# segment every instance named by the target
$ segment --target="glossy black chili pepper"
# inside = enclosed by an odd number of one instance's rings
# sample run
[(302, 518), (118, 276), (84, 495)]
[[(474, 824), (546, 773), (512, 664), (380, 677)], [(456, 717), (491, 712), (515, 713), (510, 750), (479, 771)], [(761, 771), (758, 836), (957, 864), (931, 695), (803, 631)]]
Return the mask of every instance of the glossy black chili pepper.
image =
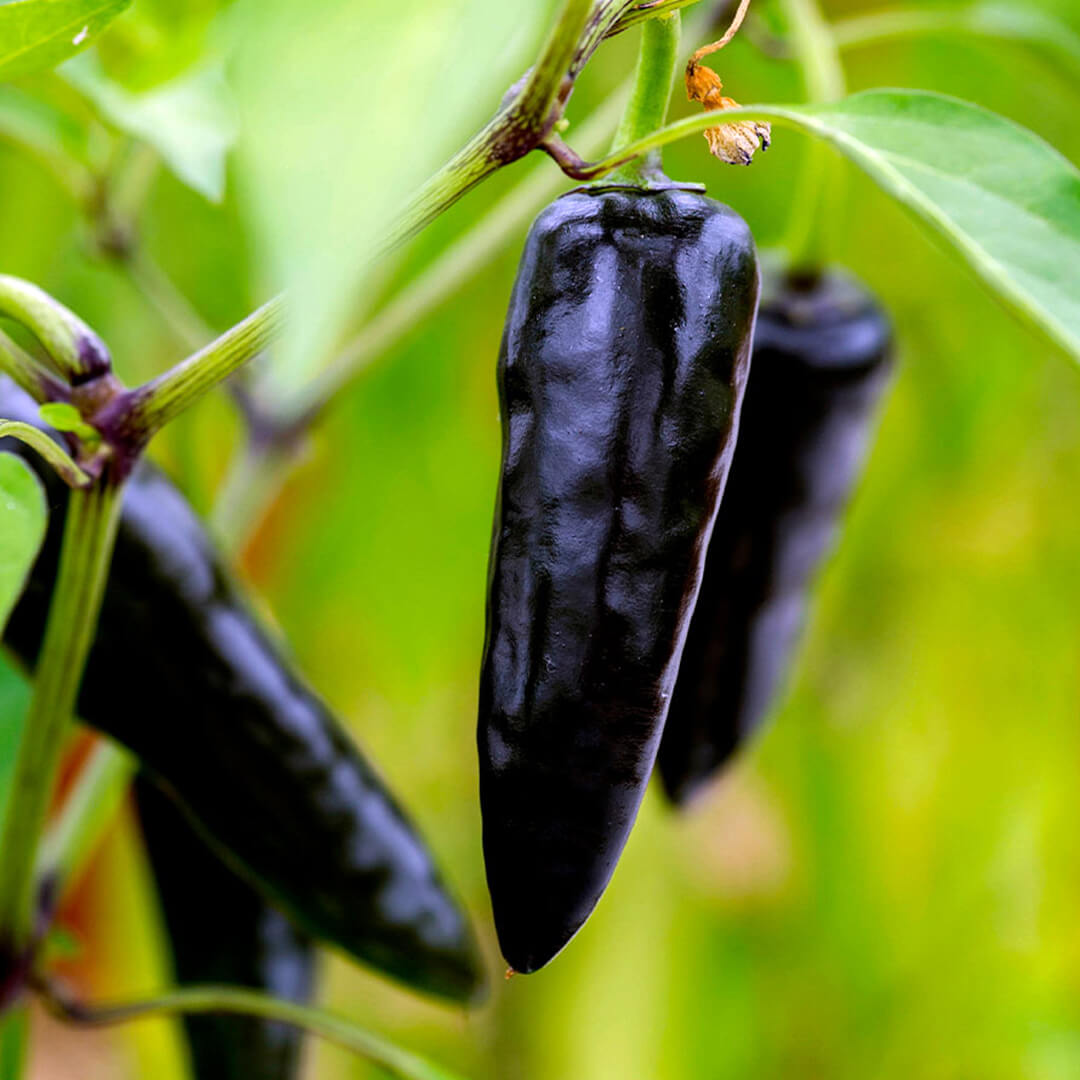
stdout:
[[(304, 1003), (312, 997), (314, 978), (314, 948), (309, 938), (235, 873), (199, 838), (178, 808), (151, 783), (140, 777), (135, 786), (137, 807), (172, 951), (174, 975), (178, 984), (233, 985), (256, 989), (285, 1000)], [(235, 1080), (244, 1076), (264, 1080), (293, 1080), (298, 1074), (303, 1035), (297, 1027), (262, 1019), (232, 1015), (188, 1015), (183, 1018), (194, 1080)]]
[(886, 315), (864, 288), (836, 272), (811, 281), (787, 281), (766, 289), (758, 315), (753, 356), (733, 466), (709, 547), (704, 578), (684, 651), (658, 758), (658, 768), (666, 791), (676, 803), (687, 801), (761, 722), (783, 681), (802, 624), (811, 580), (832, 542), (841, 515), (861, 469), (873, 425), (876, 404), (889, 378), (892, 332)]
[(652, 766), (700, 576), (708, 534), (725, 481), (749, 357), (759, 281), (753, 241), (745, 222), (725, 206), (686, 191), (610, 190), (564, 196), (542, 212), (529, 234), (511, 300), (500, 357), (499, 382), (504, 435), (502, 474), (494, 530), (478, 730), (485, 859), (496, 924), (504, 955), (516, 971), (531, 972), (552, 958), (586, 920), (607, 884), (636, 815)]
[[(145, 465), (129, 481), (101, 617), (79, 698), (79, 717), (133, 750), (153, 779), (175, 799), (208, 842), (308, 933), (420, 989), (457, 999), (472, 999), (483, 984), (479, 960), (466, 919), (442, 883), (425, 846), (389, 792), (321, 700), (298, 677), (244, 603), (185, 498), (157, 470)], [(5, 632), (4, 643), (31, 668), (41, 642), (59, 555), (66, 490), (32, 452), (8, 439), (6, 448), (26, 456), (47, 485), (52, 507), (48, 537), (25, 592)], [(29, 399), (5, 380), (1, 381), (0, 415), (33, 421), (37, 413)]]

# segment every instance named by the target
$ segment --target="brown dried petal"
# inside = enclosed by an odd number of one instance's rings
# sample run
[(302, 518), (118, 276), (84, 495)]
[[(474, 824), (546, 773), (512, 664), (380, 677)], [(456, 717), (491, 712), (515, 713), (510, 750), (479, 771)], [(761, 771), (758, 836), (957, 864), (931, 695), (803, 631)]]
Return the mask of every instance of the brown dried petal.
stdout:
[[(704, 134), (712, 154), (720, 160), (730, 164), (749, 165), (760, 143), (762, 151), (768, 149), (771, 141), (771, 124), (759, 121), (741, 121), (706, 129)], [(707, 111), (718, 111), (738, 107), (738, 103), (722, 94), (723, 85), (718, 75), (709, 68), (694, 64), (686, 73), (686, 86), (689, 99), (700, 102)]]
[(749, 165), (759, 145), (763, 151), (768, 149), (771, 141), (771, 127), (769, 123), (758, 121), (741, 121), (710, 128), (705, 130), (704, 134), (712, 154), (720, 160), (730, 164)]
[(700, 102), (707, 111), (725, 107), (722, 102), (731, 100), (722, 96), (723, 83), (716, 72), (709, 68), (694, 63), (686, 72), (686, 87), (689, 100)]

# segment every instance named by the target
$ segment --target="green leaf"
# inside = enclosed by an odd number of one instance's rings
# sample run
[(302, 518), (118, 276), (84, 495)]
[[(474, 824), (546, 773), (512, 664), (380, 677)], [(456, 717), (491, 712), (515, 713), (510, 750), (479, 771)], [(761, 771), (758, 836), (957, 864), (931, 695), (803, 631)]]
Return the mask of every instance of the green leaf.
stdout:
[(347, 322), (359, 318), (373, 290), (364, 288), (378, 242), (404, 202), (496, 110), (504, 93), (535, 57), (554, 8), (553, 2), (507, 3), (503, 0), (398, 0), (366, 6), (351, 0), (320, 0), (317, 19), (294, 0), (238, 0), (230, 26), (237, 39), (236, 64), (230, 67), (244, 124), (237, 161), (253, 214), (259, 276), (270, 279), (265, 289), (289, 288), (291, 312), (282, 342), (267, 358), (275, 396), (285, 401), (325, 365)]
[(831, 105), (807, 107), (797, 122), (838, 148), (957, 252), (1000, 299), (1080, 359), (1080, 170), (1034, 133), (975, 105), (924, 91), (868, 91)]
[(938, 34), (972, 35), (1028, 45), (1044, 53), (1069, 71), (1080, 71), (1080, 37), (1066, 22), (1036, 7), (990, 1), (965, 7), (951, 8), (900, 8), (851, 16), (834, 23), (833, 28), (836, 44), (842, 48), (859, 47), (892, 40)]
[(132, 0), (16, 0), (0, 6), (0, 82), (9, 79), (54, 67), (90, 44), (112, 19), (128, 6)]
[(38, 411), (40, 418), (51, 427), (58, 431), (69, 432), (76, 432), (87, 425), (76, 407), (68, 403), (55, 402), (40, 405)]
[(974, 5), (969, 11), (969, 26), (973, 33), (1019, 41), (1036, 47), (1059, 59), (1075, 70), (1080, 69), (1080, 37), (1066, 22), (1032, 6), (990, 2)]
[(90, 100), (109, 124), (153, 147), (176, 177), (212, 202), (220, 202), (225, 191), (226, 157), (236, 137), (236, 123), (230, 96), (220, 64), (207, 66), (144, 93), (134, 94), (109, 78), (91, 56), (85, 56), (66, 64), (61, 74)]
[(0, 456), (0, 631), (4, 627), (21, 592), (44, 537), (47, 523), (47, 506), (41, 482), (31, 468), (20, 457), (3, 452)]
[(86, 443), (95, 444), (100, 441), (101, 436), (99, 431), (85, 421), (77, 408), (69, 403), (54, 402), (40, 405), (38, 409), (39, 415), (43, 422), (57, 431), (73, 433)]
[(883, 190), (907, 208), (969, 265), (983, 283), (1024, 321), (1040, 329), (1079, 361), (1080, 355), (1080, 171), (1048, 143), (1021, 126), (970, 103), (926, 91), (874, 89), (831, 104), (796, 106), (748, 106), (686, 118), (625, 149), (637, 154), (717, 123), (737, 123), (748, 117), (767, 119), (820, 137), (860, 166)]
[(85, 164), (88, 155), (86, 133), (77, 122), (50, 103), (10, 87), (0, 85), (0, 138), (6, 138), (26, 148), (59, 173), (71, 168), (71, 163)]

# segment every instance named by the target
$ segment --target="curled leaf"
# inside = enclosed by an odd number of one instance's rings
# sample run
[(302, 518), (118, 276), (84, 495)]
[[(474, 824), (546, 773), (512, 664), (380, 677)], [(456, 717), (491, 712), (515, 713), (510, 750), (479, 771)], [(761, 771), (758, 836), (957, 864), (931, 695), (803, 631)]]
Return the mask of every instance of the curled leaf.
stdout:
[[(771, 141), (771, 124), (752, 120), (732, 123), (706, 129), (704, 134), (712, 154), (720, 160), (730, 164), (749, 165), (759, 145), (763, 151), (768, 149)], [(686, 87), (689, 100), (701, 103), (706, 111), (717, 111), (737, 107), (739, 103), (722, 94), (723, 84), (719, 76), (711, 69), (691, 61), (686, 70)]]

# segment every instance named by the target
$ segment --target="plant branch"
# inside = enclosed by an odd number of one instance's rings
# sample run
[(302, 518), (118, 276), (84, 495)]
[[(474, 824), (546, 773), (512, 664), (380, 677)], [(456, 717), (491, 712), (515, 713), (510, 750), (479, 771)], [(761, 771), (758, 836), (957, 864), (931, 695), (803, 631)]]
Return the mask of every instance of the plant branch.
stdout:
[(88, 489), (74, 490), (69, 499), (60, 563), (43, 644), (36, 667), (34, 692), (18, 752), (0, 843), (4, 856), (0, 881), (0, 985), (7, 980), (9, 993), (18, 993), (17, 976), (27, 966), (33, 943), (37, 910), (34, 872), (41, 833), (54, 784), (65, 733), (72, 718), (83, 671), (97, 621), (119, 517), (122, 489), (105, 476)]
[(248, 441), (232, 461), (212, 511), (210, 522), (213, 535), (225, 552), (234, 557), (241, 553), (252, 534), (280, 493), (287, 477), (298, 459), (292, 442), (279, 440), (263, 443)]
[[(806, 145), (802, 180), (798, 187), (799, 199), (795, 199), (788, 240), (793, 272), (801, 274), (815, 274), (825, 262), (831, 232), (835, 219), (832, 209), (840, 203), (837, 187), (839, 176), (827, 147), (815, 140)], [(816, 0), (782, 0), (787, 22), (792, 55), (801, 69), (807, 99), (814, 104), (839, 100), (846, 92), (844, 73), (835, 41)]]
[(521, 158), (540, 143), (557, 120), (572, 88), (568, 74), (592, 8), (592, 0), (565, 0), (561, 12), (546, 41), (540, 56), (519, 93), (441, 169), (415, 195), (384, 240), (382, 252), (391, 250), (419, 232), (472, 188), (501, 167)]
[[(273, 430), (283, 435), (255, 446), (245, 445), (236, 456), (217, 499), (211, 518), (217, 540), (233, 551), (241, 549), (278, 494), (296, 460), (295, 435), (316, 422), (336, 398), (365, 373), (372, 362), (385, 353), (455, 293), (490, 261), (565, 184), (561, 172), (540, 166), (496, 204), (483, 218), (445, 249), (428, 267), (364, 325), (323, 372), (283, 403), (267, 406)], [(630, 84), (629, 79), (592, 112), (577, 136), (590, 154), (599, 151), (617, 122)]]
[(126, 257), (119, 260), (121, 266), (137, 290), (158, 315), (179, 342), (186, 348), (194, 351), (202, 348), (215, 337), (214, 332), (164, 270), (140, 246)]
[(544, 148), (559, 164), (565, 174), (576, 180), (588, 182), (605, 176), (621, 165), (641, 155), (712, 127), (754, 119), (762, 119), (797, 130), (804, 128), (797, 118), (785, 106), (764, 105), (760, 106), (742, 106), (688, 116), (672, 123), (599, 160), (591, 162), (585, 160), (563, 142), (553, 146), (551, 141)]
[(606, 36), (613, 36), (639, 24), (655, 18), (677, 13), (683, 9), (699, 1), (697, 0), (644, 0), (644, 2), (632, 4), (621, 16)]
[(456, 1075), (396, 1046), (345, 1018), (319, 1009), (277, 999), (263, 993), (231, 986), (196, 986), (180, 988), (145, 1001), (106, 1006), (87, 1005), (75, 999), (53, 982), (39, 982), (36, 986), (45, 1005), (62, 1019), (83, 1026), (102, 1027), (160, 1015), (220, 1013), (250, 1016), (290, 1024), (362, 1056), (403, 1080), (460, 1080)]
[(0, 438), (7, 437), (15, 438), (34, 449), (56, 472), (69, 487), (82, 488), (90, 485), (91, 479), (54, 439), (41, 430), (25, 422), (9, 420), (0, 420)]
[[(643, 27), (632, 93), (624, 111), (611, 148), (613, 153), (665, 124), (678, 56), (681, 25), (679, 12), (675, 12), (647, 20)], [(615, 182), (644, 187), (667, 180), (663, 173), (659, 150), (641, 157), (615, 171), (612, 178)]]
[(70, 400), (70, 389), (4, 333), (0, 330), (0, 371), (12, 378), (15, 383), (38, 402), (60, 401), (65, 402)]
[(824, 103), (838, 100), (846, 94), (846, 81), (833, 32), (824, 19), (816, 0), (782, 0), (786, 14), (792, 54), (800, 68), (808, 100), (814, 103)]
[[(272, 442), (289, 443), (322, 415), (334, 399), (366, 371), (369, 365), (457, 291), (467, 279), (479, 271), (542, 206), (558, 193), (563, 179), (559, 172), (538, 168), (447, 249), (366, 324), (320, 375), (283, 403), (266, 403), (271, 428), (282, 434)], [(244, 543), (275, 498), (296, 458), (289, 445), (274, 449), (265, 444), (261, 447), (245, 446), (232, 465), (215, 506), (213, 521), (217, 537), (236, 550)], [(625, 99), (633, 90), (633, 79), (626, 79), (584, 122), (576, 140), (587, 153), (596, 153), (618, 121)], [(608, 4), (605, 23), (591, 30), (593, 40), (604, 26), (615, 26), (615, 18)], [(646, 18), (637, 4), (629, 8)], [(587, 168), (588, 162), (578, 157), (576, 161)]]
[[(482, 219), (440, 254), (428, 267), (364, 325), (324, 371), (287, 404), (282, 419), (289, 428), (314, 421), (344, 389), (363, 372), (374, 358), (386, 351), (422, 319), (450, 297), (497, 252), (505, 248), (513, 234), (522, 229), (542, 205), (557, 194), (564, 181), (558, 172), (541, 167), (495, 205)], [(630, 86), (629, 81), (609, 96), (580, 129), (579, 140), (589, 153), (598, 151), (621, 114), (622, 100)]]
[(633, 0), (566, 0), (536, 64), (512, 90), (508, 100), (488, 124), (415, 195), (384, 240), (380, 252), (385, 254), (416, 234), (490, 174), (541, 147), (564, 112), (578, 74), (604, 40), (657, 11)]
[(283, 315), (284, 301), (280, 296), (270, 301), (208, 345), (164, 374), (133, 391), (125, 425), (145, 441), (262, 351), (280, 331)]
[(49, 171), (60, 185), (77, 204), (84, 205), (91, 199), (95, 186), (95, 178), (87, 167), (67, 153), (59, 146), (50, 144), (48, 140), (36, 138), (29, 132), (19, 131), (11, 125), (5, 125), (0, 135), (0, 139), (11, 141)]
[(57, 373), (76, 386), (111, 371), (111, 360), (107, 348), (95, 332), (72, 312), (35, 285), (8, 275), (0, 275), (0, 314), (19, 322), (32, 332), (44, 348)]

